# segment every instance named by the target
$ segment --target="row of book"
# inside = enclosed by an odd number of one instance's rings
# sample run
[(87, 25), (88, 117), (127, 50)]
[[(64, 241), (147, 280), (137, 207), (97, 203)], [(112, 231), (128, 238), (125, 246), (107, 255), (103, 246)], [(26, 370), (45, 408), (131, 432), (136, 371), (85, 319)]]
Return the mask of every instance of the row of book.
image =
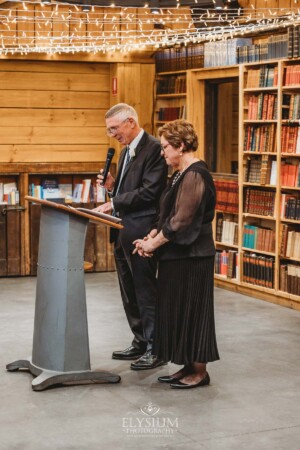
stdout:
[(288, 58), (298, 58), (300, 55), (300, 51), (299, 53), (300, 48), (299, 43), (300, 33), (299, 35), (300, 26), (298, 25), (294, 25), (296, 26), (292, 26), (288, 27), (287, 31), (288, 41)]
[(273, 253), (271, 252), (275, 252), (275, 231), (269, 228), (255, 226), (255, 225), (244, 224), (243, 229), (243, 247)]
[(276, 152), (276, 125), (272, 124), (266, 125), (257, 124), (253, 125), (246, 125), (245, 129), (244, 140), (244, 151), (261, 152)]
[(285, 257), (299, 259), (300, 261), (300, 227), (296, 228), (286, 224), (282, 224), (281, 229), (280, 253), (281, 257)]
[(267, 40), (261, 43), (253, 44), (242, 46), (237, 49), (237, 64), (244, 64), (244, 63), (265, 61), (269, 60), (287, 58), (288, 56), (288, 37), (287, 33), (280, 35), (269, 36)]
[(156, 94), (160, 95), (161, 94), (169, 94), (186, 93), (186, 76), (166, 76), (161, 78), (157, 79), (156, 84)]
[(283, 82), (283, 86), (299, 85), (300, 83), (300, 64), (295, 64), (297, 65), (290, 65), (284, 68)]
[(91, 179), (84, 179), (81, 183), (77, 183), (73, 186), (72, 184), (59, 184), (54, 180), (50, 180), (52, 184), (48, 183), (48, 184), (43, 183), (40, 185), (31, 184), (29, 187), (29, 195), (39, 199), (43, 199), (53, 201), (62, 201), (65, 203), (73, 203), (105, 202), (105, 189), (97, 184), (93, 184)]
[(233, 38), (235, 39), (230, 39), (212, 42), (208, 42), (204, 44), (204, 67), (211, 67), (233, 65), (237, 64), (237, 49), (242, 46), (249, 45), (253, 42), (251, 38)]
[(244, 178), (245, 182), (261, 184), (263, 185), (267, 184), (276, 186), (277, 168), (277, 161), (271, 158), (267, 155), (262, 155), (262, 157), (254, 157), (248, 158), (245, 165), (245, 169)]
[(225, 180), (216, 179), (214, 182), (216, 190), (217, 195), (216, 196), (216, 210), (231, 213), (238, 213), (238, 182), (234, 180)]
[(258, 94), (254, 94), (249, 96), (248, 103), (248, 117), (247, 115), (248, 120), (276, 120), (277, 116), (277, 108), (278, 102), (277, 95), (264, 93), (260, 93)]
[(281, 164), (281, 184), (282, 186), (295, 187), (300, 187), (300, 169), (299, 171), (300, 162), (298, 161), (294, 161), (290, 162), (286, 161), (282, 161)]
[(16, 182), (12, 182), (6, 183), (0, 182), (0, 204), (14, 205), (18, 205), (19, 203), (19, 193)]
[[(258, 68), (252, 68), (247, 71), (247, 77), (245, 87), (246, 88), (270, 87), (277, 86), (278, 82), (278, 67), (264, 65)], [(300, 85), (300, 65), (298, 64), (296, 65), (291, 65), (284, 67), (283, 80), (283, 86)]]
[(238, 252), (234, 250), (228, 250), (218, 251), (217, 249), (215, 257), (215, 273), (230, 279), (236, 279), (238, 275)]
[(300, 220), (300, 197), (299, 197), (295, 195), (283, 193), (281, 197), (281, 204), (280, 215), (284, 220), (284, 218), (292, 220)]
[(183, 106), (175, 107), (161, 107), (158, 112), (158, 121), (170, 121), (180, 119), (185, 119), (186, 117), (186, 109), (185, 105), (181, 105)]
[(216, 241), (224, 244), (233, 245), (238, 245), (238, 224), (236, 221), (230, 220), (221, 216), (218, 216), (216, 223)]
[(156, 72), (163, 72), (205, 67), (211, 67), (231, 65), (272, 60), (276, 59), (300, 57), (299, 46), (299, 25), (288, 27), (287, 33), (269, 36), (266, 40), (260, 43), (253, 44), (251, 38), (236, 38), (213, 42), (208, 42), (204, 44), (184, 45), (171, 47), (157, 50), (155, 56)]
[(291, 264), (282, 264), (280, 267), (280, 289), (285, 292), (299, 296), (300, 296), (300, 267), (299, 265)]
[(204, 44), (196, 44), (185, 46), (186, 45), (172, 47), (168, 48), (160, 49), (155, 53), (155, 64), (157, 73), (162, 72), (167, 72), (197, 68), (202, 68), (204, 64)]
[(283, 94), (282, 105), (282, 119), (285, 120), (289, 120), (291, 121), (300, 119), (300, 94)]
[(253, 253), (243, 253), (243, 277), (242, 281), (259, 286), (264, 287), (270, 288), (274, 288), (274, 267), (275, 261), (273, 257), (268, 257), (260, 255)]
[(264, 216), (274, 216), (275, 192), (270, 190), (265, 190), (245, 188), (244, 207), (244, 212), (247, 213)]
[(278, 67), (265, 65), (260, 66), (262, 67), (248, 69), (247, 73), (247, 77), (245, 85), (246, 88), (269, 87), (277, 86), (278, 82)]
[(287, 153), (300, 154), (300, 128), (299, 124), (284, 124), (283, 126), (282, 124), (281, 137), (281, 152), (283, 153)]

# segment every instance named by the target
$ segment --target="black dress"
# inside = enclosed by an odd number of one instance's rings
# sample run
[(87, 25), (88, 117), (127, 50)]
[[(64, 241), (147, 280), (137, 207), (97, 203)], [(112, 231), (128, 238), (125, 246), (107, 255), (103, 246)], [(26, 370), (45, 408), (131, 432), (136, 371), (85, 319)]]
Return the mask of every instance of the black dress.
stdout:
[[(193, 164), (178, 177), (178, 173), (174, 174), (161, 198), (159, 223), (158, 230), (170, 241), (158, 249), (157, 254), (159, 260), (158, 279), (158, 300), (156, 309), (155, 334), (153, 353), (163, 360), (185, 365), (192, 362), (211, 362), (219, 359), (215, 332), (214, 309), (214, 258), (215, 250), (213, 240), (211, 223), (214, 217), (215, 199), (215, 190), (213, 181), (204, 162), (200, 161)], [(177, 178), (175, 184), (172, 182)]]

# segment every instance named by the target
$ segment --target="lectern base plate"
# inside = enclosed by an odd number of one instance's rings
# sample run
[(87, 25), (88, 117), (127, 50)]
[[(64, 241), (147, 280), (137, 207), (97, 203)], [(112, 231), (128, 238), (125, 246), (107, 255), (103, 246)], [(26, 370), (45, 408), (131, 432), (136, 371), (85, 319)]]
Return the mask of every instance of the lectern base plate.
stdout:
[(51, 387), (63, 384), (66, 385), (73, 385), (87, 383), (119, 383), (121, 379), (120, 376), (109, 372), (101, 371), (90, 371), (92, 370), (73, 372), (59, 372), (46, 370), (33, 365), (30, 359), (20, 360), (11, 363), (6, 366), (7, 371), (17, 371), (20, 369), (26, 369), (33, 375), (37, 377), (32, 382), (32, 389), (35, 391), (41, 391)]

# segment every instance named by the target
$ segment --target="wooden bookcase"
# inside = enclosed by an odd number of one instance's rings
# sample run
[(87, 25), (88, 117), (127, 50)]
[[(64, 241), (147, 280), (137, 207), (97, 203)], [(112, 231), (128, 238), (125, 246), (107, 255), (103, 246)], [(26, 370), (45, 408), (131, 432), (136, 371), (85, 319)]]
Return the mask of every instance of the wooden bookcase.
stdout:
[[(206, 109), (207, 105), (206, 90), (207, 83), (222, 80), (239, 80), (238, 105), (239, 116), (238, 123), (238, 175), (222, 174), (214, 174), (216, 182), (235, 183), (238, 188), (237, 211), (217, 209), (214, 230), (217, 252), (235, 254), (236, 266), (229, 276), (215, 273), (215, 285), (227, 289), (300, 310), (300, 296), (288, 291), (286, 284), (291, 284), (292, 277), (300, 270), (300, 249), (298, 255), (298, 240), (292, 254), (290, 246), (287, 256), (286, 251), (288, 231), (300, 232), (300, 222), (298, 218), (283, 217), (284, 206), (289, 200), (292, 205), (300, 198), (300, 186), (287, 186), (282, 183), (283, 167), (287, 165), (299, 166), (300, 160), (300, 140), (297, 152), (291, 152), (295, 137), (291, 134), (287, 145), (286, 129), (292, 129), (297, 138), (299, 120), (298, 105), (293, 117), (289, 119), (291, 104), (300, 104), (300, 79), (295, 83), (286, 85), (287, 73), (297, 73), (295, 66), (300, 66), (300, 59), (285, 60), (250, 63), (237, 66), (186, 70), (187, 86), (186, 95), (177, 98), (172, 94), (156, 94), (155, 112), (158, 116), (159, 107), (177, 106), (185, 102), (187, 117), (195, 126), (199, 135), (199, 158), (205, 158), (206, 146)], [(218, 226), (222, 221), (231, 222), (228, 226), (236, 229), (236, 236), (220, 236)], [(258, 74), (267, 68), (266, 85), (255, 85), (254, 71)], [(156, 83), (162, 78), (179, 76), (183, 72), (165, 72), (156, 75)], [(260, 210), (254, 208), (259, 196), (265, 197), (265, 206)], [(288, 282), (286, 273), (288, 266), (293, 266)], [(260, 101), (260, 110), (255, 110), (255, 98)], [(161, 121), (155, 120), (155, 128), (161, 125)], [(298, 287), (294, 277), (292, 290)], [(256, 249), (252, 241), (256, 235)], [(263, 141), (257, 146), (262, 135)], [(289, 149), (283, 149), (288, 145)]]
[[(91, 163), (19, 164), (4, 164), (0, 179), (0, 182), (7, 183), (15, 182), (20, 193), (20, 204), (15, 206), (5, 205), (0, 205), (0, 228), (1, 232), (0, 247), (0, 276), (35, 275), (38, 255), (40, 213), (40, 204), (29, 204), (24, 198), (28, 193), (32, 183), (39, 184), (44, 178), (54, 178), (60, 183), (67, 183), (73, 186), (85, 178), (90, 178), (95, 182), (98, 171), (97, 166), (102, 167), (104, 163)], [(101, 224), (90, 223), (87, 231), (84, 260), (92, 264), (92, 268), (88, 270), (98, 272), (115, 270), (112, 246), (109, 242), (109, 228)], [(83, 205), (90, 209), (97, 205), (96, 202)], [(115, 172), (115, 164), (113, 164), (111, 170)], [(72, 206), (84, 206), (77, 203)]]
[(187, 71), (177, 71), (175, 72), (165, 72), (156, 74), (155, 93), (155, 105), (154, 112), (155, 116), (154, 121), (154, 129), (156, 135), (157, 133), (157, 129), (165, 123), (169, 121), (186, 117), (187, 77)]
[[(300, 277), (296, 275), (300, 273), (300, 214), (296, 215), (297, 199), (300, 207), (300, 185), (298, 176), (300, 159), (300, 152), (297, 148), (299, 121), (300, 77), (300, 60), (284, 60), (240, 65), (240, 116), (239, 157), (239, 227), (241, 231), (241, 237), (239, 245), (240, 263), (240, 284), (268, 295), (275, 296), (279, 299), (291, 301), (290, 306), (295, 306), (300, 300)], [(293, 211), (288, 204), (288, 199), (294, 207), (294, 216), (290, 219), (284, 216)], [(288, 231), (294, 231), (292, 244), (292, 234)], [(287, 255), (287, 244), (290, 248)]]

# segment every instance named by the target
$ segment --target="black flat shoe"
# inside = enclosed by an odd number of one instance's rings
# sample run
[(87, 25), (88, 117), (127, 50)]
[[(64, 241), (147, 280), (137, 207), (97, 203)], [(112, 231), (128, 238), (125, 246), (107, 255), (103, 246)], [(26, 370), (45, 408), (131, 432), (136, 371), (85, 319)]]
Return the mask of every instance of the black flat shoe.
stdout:
[(175, 383), (179, 381), (179, 379), (175, 377), (169, 376), (160, 376), (162, 377), (158, 377), (158, 381), (162, 383)]
[(175, 383), (170, 384), (170, 387), (174, 389), (190, 389), (207, 385), (209, 385), (210, 381), (210, 378), (208, 373), (207, 373), (204, 379), (203, 379), (199, 382), (195, 384), (189, 384), (183, 383), (180, 381), (178, 381)]

